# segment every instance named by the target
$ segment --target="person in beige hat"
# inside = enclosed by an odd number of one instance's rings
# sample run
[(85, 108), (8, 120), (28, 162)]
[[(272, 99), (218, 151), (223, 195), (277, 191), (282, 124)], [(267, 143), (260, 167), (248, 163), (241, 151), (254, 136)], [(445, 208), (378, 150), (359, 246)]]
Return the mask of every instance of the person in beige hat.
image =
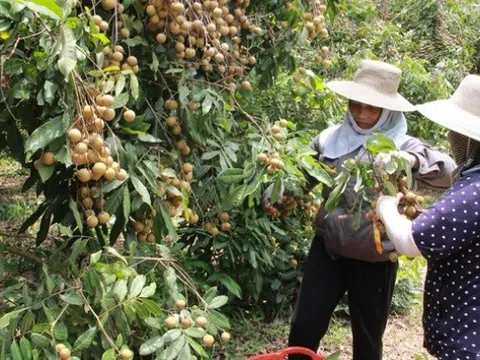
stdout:
[[(348, 185), (336, 210), (329, 215), (323, 207), (318, 213), (315, 221), (316, 231), (304, 269), (304, 275), (292, 318), (289, 345), (305, 347), (316, 351), (321, 340), (327, 331), (332, 314), (342, 297), (347, 292), (353, 335), (353, 360), (378, 360), (382, 358), (382, 339), (388, 317), (397, 271), (397, 263), (390, 262), (389, 257), (395, 249), (388, 239), (382, 239), (385, 252), (381, 255), (375, 250), (372, 224), (362, 217), (360, 228), (354, 227), (355, 217), (350, 212), (358, 202), (360, 195), (355, 192), (355, 178)], [(416, 108), (398, 93), (402, 70), (392, 65), (378, 61), (364, 60), (360, 64), (353, 81), (334, 81), (327, 84), (328, 88), (348, 99), (348, 108), (342, 124), (322, 131), (312, 142), (311, 146), (317, 153), (318, 160), (340, 171), (344, 161), (352, 158), (362, 161), (367, 140), (375, 133), (382, 133), (388, 136), (396, 143), (401, 155), (407, 159), (412, 167), (415, 179), (424, 181), (432, 186), (446, 188), (451, 184), (451, 174), (456, 165), (450, 157), (407, 135), (407, 124), (404, 113)], [(331, 189), (325, 187), (323, 196), (327, 197)], [(307, 359), (299, 354), (289, 359)]]
[(413, 221), (400, 216), (397, 210), (397, 199), (390, 196), (384, 196), (379, 199), (377, 205), (377, 213), (384, 224), (389, 237), (399, 253), (412, 257), (423, 255), (428, 261), (428, 270), (425, 285), (423, 325), (425, 330), (424, 345), (430, 354), (440, 359), (480, 359), (480, 154), (480, 76), (471, 75), (466, 77), (450, 99), (437, 101), (418, 106), (418, 110), (427, 118), (449, 129), (449, 139), (454, 157), (458, 165), (454, 173), (456, 179), (452, 186), (426, 211)]

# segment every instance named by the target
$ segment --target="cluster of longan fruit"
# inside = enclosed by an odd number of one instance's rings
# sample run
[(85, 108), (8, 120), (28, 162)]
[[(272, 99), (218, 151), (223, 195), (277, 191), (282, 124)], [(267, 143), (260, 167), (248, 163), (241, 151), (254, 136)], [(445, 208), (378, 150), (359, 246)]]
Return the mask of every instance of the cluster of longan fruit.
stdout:
[(104, 54), (106, 58), (103, 63), (103, 69), (113, 66), (117, 66), (123, 70), (130, 70), (137, 74), (140, 70), (138, 63), (138, 59), (134, 56), (131, 55), (126, 57), (124, 48), (120, 45), (116, 45), (112, 48), (107, 46), (102, 49), (102, 53)]
[(96, 227), (98, 224), (103, 225), (107, 224), (110, 218), (110, 214), (103, 210), (104, 205), (106, 201), (101, 197), (95, 198), (99, 191), (97, 187), (94, 186), (90, 187), (86, 186), (82, 186), (79, 190), (78, 194), (78, 198), (81, 199), (80, 203), (84, 211), (85, 220), (88, 226), (92, 228)]
[(283, 161), (280, 158), (280, 154), (277, 152), (273, 152), (268, 154), (266, 153), (261, 153), (257, 155), (257, 160), (262, 164), (267, 167), (267, 172), (271, 175), (275, 174), (278, 170), (283, 170), (285, 165)]
[(278, 125), (276, 124), (271, 127), (271, 131), (273, 135), (273, 136), (277, 141), (281, 141), (284, 140), (288, 131), (287, 128), (288, 124), (288, 120), (282, 119), (278, 122)]
[(152, 231), (154, 224), (154, 219), (156, 215), (156, 210), (152, 209), (150, 213), (145, 217), (134, 220), (133, 224), (133, 228), (137, 234), (137, 238), (139, 242), (152, 244), (156, 242), (155, 236)]
[[(163, 180), (168, 184), (172, 186), (181, 192), (191, 193), (192, 189), (191, 186), (191, 182), (193, 179), (193, 171), (194, 167), (193, 164), (186, 162), (181, 165), (181, 169), (177, 176), (178, 177), (171, 177), (164, 175)], [(181, 193), (169, 190), (166, 188), (164, 183), (161, 183), (157, 192), (160, 197), (166, 194), (166, 200), (164, 201), (164, 205), (172, 218), (177, 216), (180, 208), (183, 208), (183, 199)], [(191, 224), (196, 224), (199, 220), (199, 216), (189, 208), (185, 208), (183, 212), (184, 218)]]
[[(91, 228), (93, 228), (100, 224), (102, 225), (108, 222), (110, 215), (102, 210), (104, 202), (103, 198), (92, 200), (98, 189), (94, 186), (90, 186), (92, 182), (101, 180), (108, 181), (116, 179), (123, 181), (128, 177), (127, 173), (113, 158), (110, 149), (104, 139), (103, 132), (105, 126), (105, 122), (113, 120), (116, 115), (115, 111), (112, 107), (115, 99), (110, 95), (101, 95), (97, 96), (94, 103), (84, 105), (81, 109), (73, 126), (69, 130), (67, 134), (72, 152), (72, 161), (77, 166), (76, 177), (82, 185), (79, 191), (79, 201), (84, 211), (87, 225)], [(50, 163), (52, 160), (49, 154), (43, 154), (44, 162)], [(124, 116), (133, 116), (126, 110)]]
[(268, 203), (265, 207), (265, 211), (274, 218), (287, 217), (289, 216), (289, 214), (300, 208), (302, 209), (303, 213), (309, 216), (315, 216), (319, 209), (319, 202), (314, 200), (307, 197), (294, 196), (289, 194), (287, 194), (282, 197), (282, 201), (274, 205)]
[[(326, 25), (324, 14), (327, 10), (326, 5), (322, 4), (320, 0), (313, 0), (315, 1), (310, 1), (312, 10), (312, 12), (304, 12), (304, 27), (307, 31), (309, 40), (312, 40), (319, 36), (326, 39), (329, 35)], [(294, 9), (294, 4), (288, 1), (286, 4), (287, 9)]]
[(78, 118), (74, 125), (68, 132), (68, 138), (70, 142), (72, 150), (72, 161), (77, 165), (87, 165), (87, 166), (77, 170), (77, 177), (81, 183), (86, 183), (92, 180), (99, 180), (103, 178), (106, 180), (112, 180), (116, 178), (121, 181), (126, 180), (127, 174), (113, 158), (110, 149), (104, 140), (103, 131), (105, 125), (105, 121), (110, 121), (114, 119), (116, 115), (115, 110), (111, 108), (115, 99), (110, 95), (98, 95), (95, 105), (85, 105), (82, 110), (82, 114)]
[(177, 58), (189, 60), (188, 66), (208, 72), (215, 70), (222, 74), (226, 74), (230, 76), (243, 76), (244, 67), (256, 64), (256, 58), (250, 55), (247, 48), (241, 46), (240, 30), (245, 29), (254, 34), (262, 35), (262, 29), (252, 24), (246, 15), (246, 9), (249, 5), (249, 0), (233, 1), (233, 8), (229, 8), (229, 0), (178, 1), (162, 0), (150, 0), (145, 9), (149, 17), (147, 29), (157, 32), (156, 41), (160, 44), (168, 44), (174, 48)]
[[(181, 299), (176, 301), (176, 307), (181, 313), (168, 316), (165, 320), (165, 326), (169, 329), (174, 329), (180, 326), (184, 329), (188, 329), (195, 325), (202, 329), (205, 329), (209, 321), (203, 316), (199, 316), (195, 318), (195, 320), (191, 318), (190, 313), (181, 311), (187, 306), (185, 300)], [(205, 347), (209, 348), (213, 346), (215, 342), (215, 338), (209, 334), (205, 334), (202, 339), (202, 341)], [(231, 335), (227, 332), (222, 332), (221, 337), (222, 340), (225, 344), (231, 340)]]
[(329, 57), (330, 52), (329, 48), (327, 46), (323, 46), (321, 49), (322, 54), (317, 54), (314, 58), (315, 62), (320, 65), (322, 65), (325, 69), (329, 68), (331, 64), (330, 60), (328, 60), (328, 55)]
[[(117, 0), (102, 0), (101, 4), (103, 9), (107, 11), (113, 10), (116, 6), (117, 12), (117, 19), (116, 26), (118, 30), (120, 28), (119, 33), (122, 38), (126, 39), (130, 38), (131, 32), (130, 34), (130, 29), (126, 26), (127, 16), (124, 12), (124, 5), (117, 2)], [(109, 29), (108, 23), (102, 19), (99, 15), (94, 15), (93, 19), (95, 23), (98, 27), (100, 31), (105, 32)]]
[[(407, 219), (412, 220), (419, 216), (422, 211), (422, 205), (424, 200), (423, 196), (415, 194), (415, 193), (407, 188), (407, 179), (405, 176), (401, 176), (396, 180), (396, 184), (398, 192), (399, 201), (398, 206), (398, 212), (402, 215), (406, 217)], [(365, 216), (368, 221), (376, 223), (381, 233), (385, 233), (385, 228), (376, 214), (376, 200), (372, 204), (372, 209), (368, 211)], [(377, 187), (377, 193), (382, 189), (378, 188)]]
[(218, 219), (213, 219), (212, 221), (208, 222), (205, 224), (205, 228), (212, 236), (216, 236), (219, 235), (220, 231), (226, 232), (230, 230), (231, 229), (231, 225), (229, 221), (230, 220), (230, 216), (227, 212), (223, 212), (219, 214)]

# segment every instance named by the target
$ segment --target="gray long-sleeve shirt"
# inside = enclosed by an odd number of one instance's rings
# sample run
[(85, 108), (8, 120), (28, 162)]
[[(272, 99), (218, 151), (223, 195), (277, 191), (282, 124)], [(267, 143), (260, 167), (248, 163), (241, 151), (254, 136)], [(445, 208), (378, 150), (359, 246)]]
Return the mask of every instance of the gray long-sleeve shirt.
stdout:
[[(394, 250), (394, 246), (384, 234), (382, 239), (383, 254), (379, 254), (375, 247), (372, 223), (366, 220), (362, 213), (359, 227), (354, 227), (355, 218), (354, 214), (349, 213), (348, 209), (352, 209), (358, 202), (359, 195), (354, 189), (356, 180), (351, 178), (336, 209), (330, 214), (322, 207), (318, 212), (315, 223), (317, 236), (323, 239), (326, 249), (333, 258), (344, 257), (371, 262), (387, 261)], [(437, 150), (415, 138), (407, 136), (405, 142), (401, 145), (400, 150), (406, 151), (416, 156), (418, 160), (418, 169), (413, 172), (414, 181), (421, 181), (435, 188), (448, 188), (452, 182), (452, 173), (456, 166), (454, 160), (449, 156)], [(358, 149), (336, 159), (329, 159), (322, 156), (322, 147), (319, 135), (312, 141), (311, 146), (317, 153), (317, 159), (330, 166), (336, 168), (338, 172), (342, 171), (341, 165), (348, 159), (357, 157), (362, 150)], [(325, 186), (323, 196), (327, 197), (331, 190)]]

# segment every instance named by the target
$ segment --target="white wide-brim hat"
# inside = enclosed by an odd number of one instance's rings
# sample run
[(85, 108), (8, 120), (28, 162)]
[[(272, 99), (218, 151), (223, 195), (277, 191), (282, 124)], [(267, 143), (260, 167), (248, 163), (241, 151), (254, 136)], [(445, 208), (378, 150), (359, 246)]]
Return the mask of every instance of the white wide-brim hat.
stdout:
[(422, 105), (417, 105), (417, 110), (427, 118), (436, 123), (448, 129), (466, 136), (475, 140), (480, 141), (480, 76), (476, 75), (468, 75), (462, 82), (450, 99), (433, 101)]
[(338, 94), (355, 101), (378, 107), (395, 111), (408, 112), (415, 111), (415, 106), (398, 93), (402, 71), (397, 67), (393, 65), (379, 61), (367, 60), (362, 60), (353, 81), (332, 81), (326, 84), (328, 88)]

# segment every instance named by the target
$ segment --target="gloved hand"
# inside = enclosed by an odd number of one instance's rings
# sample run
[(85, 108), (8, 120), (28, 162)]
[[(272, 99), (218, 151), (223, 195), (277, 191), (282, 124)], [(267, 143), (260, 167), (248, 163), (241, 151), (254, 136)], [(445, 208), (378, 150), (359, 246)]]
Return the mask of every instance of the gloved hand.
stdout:
[(412, 222), (405, 217), (400, 215), (397, 207), (402, 194), (399, 194), (398, 197), (388, 196), (382, 196), (377, 200), (376, 213), (378, 217), (382, 222), (385, 227), (388, 237), (399, 253), (411, 258), (412, 258), (421, 254), (415, 243), (412, 233)]
[(407, 161), (411, 168), (415, 168), (418, 167), (418, 161), (416, 156), (408, 152), (404, 151), (401, 151), (403, 150), (391, 153), (381, 153), (376, 156), (374, 162), (375, 165), (383, 169), (385, 169), (388, 164), (392, 161), (392, 155), (400, 156), (401, 157)]
[(377, 199), (376, 212), (378, 218), (385, 224), (385, 220), (393, 216), (400, 215), (397, 208), (400, 198), (403, 194), (399, 194), (398, 197), (388, 196), (381, 196)]

